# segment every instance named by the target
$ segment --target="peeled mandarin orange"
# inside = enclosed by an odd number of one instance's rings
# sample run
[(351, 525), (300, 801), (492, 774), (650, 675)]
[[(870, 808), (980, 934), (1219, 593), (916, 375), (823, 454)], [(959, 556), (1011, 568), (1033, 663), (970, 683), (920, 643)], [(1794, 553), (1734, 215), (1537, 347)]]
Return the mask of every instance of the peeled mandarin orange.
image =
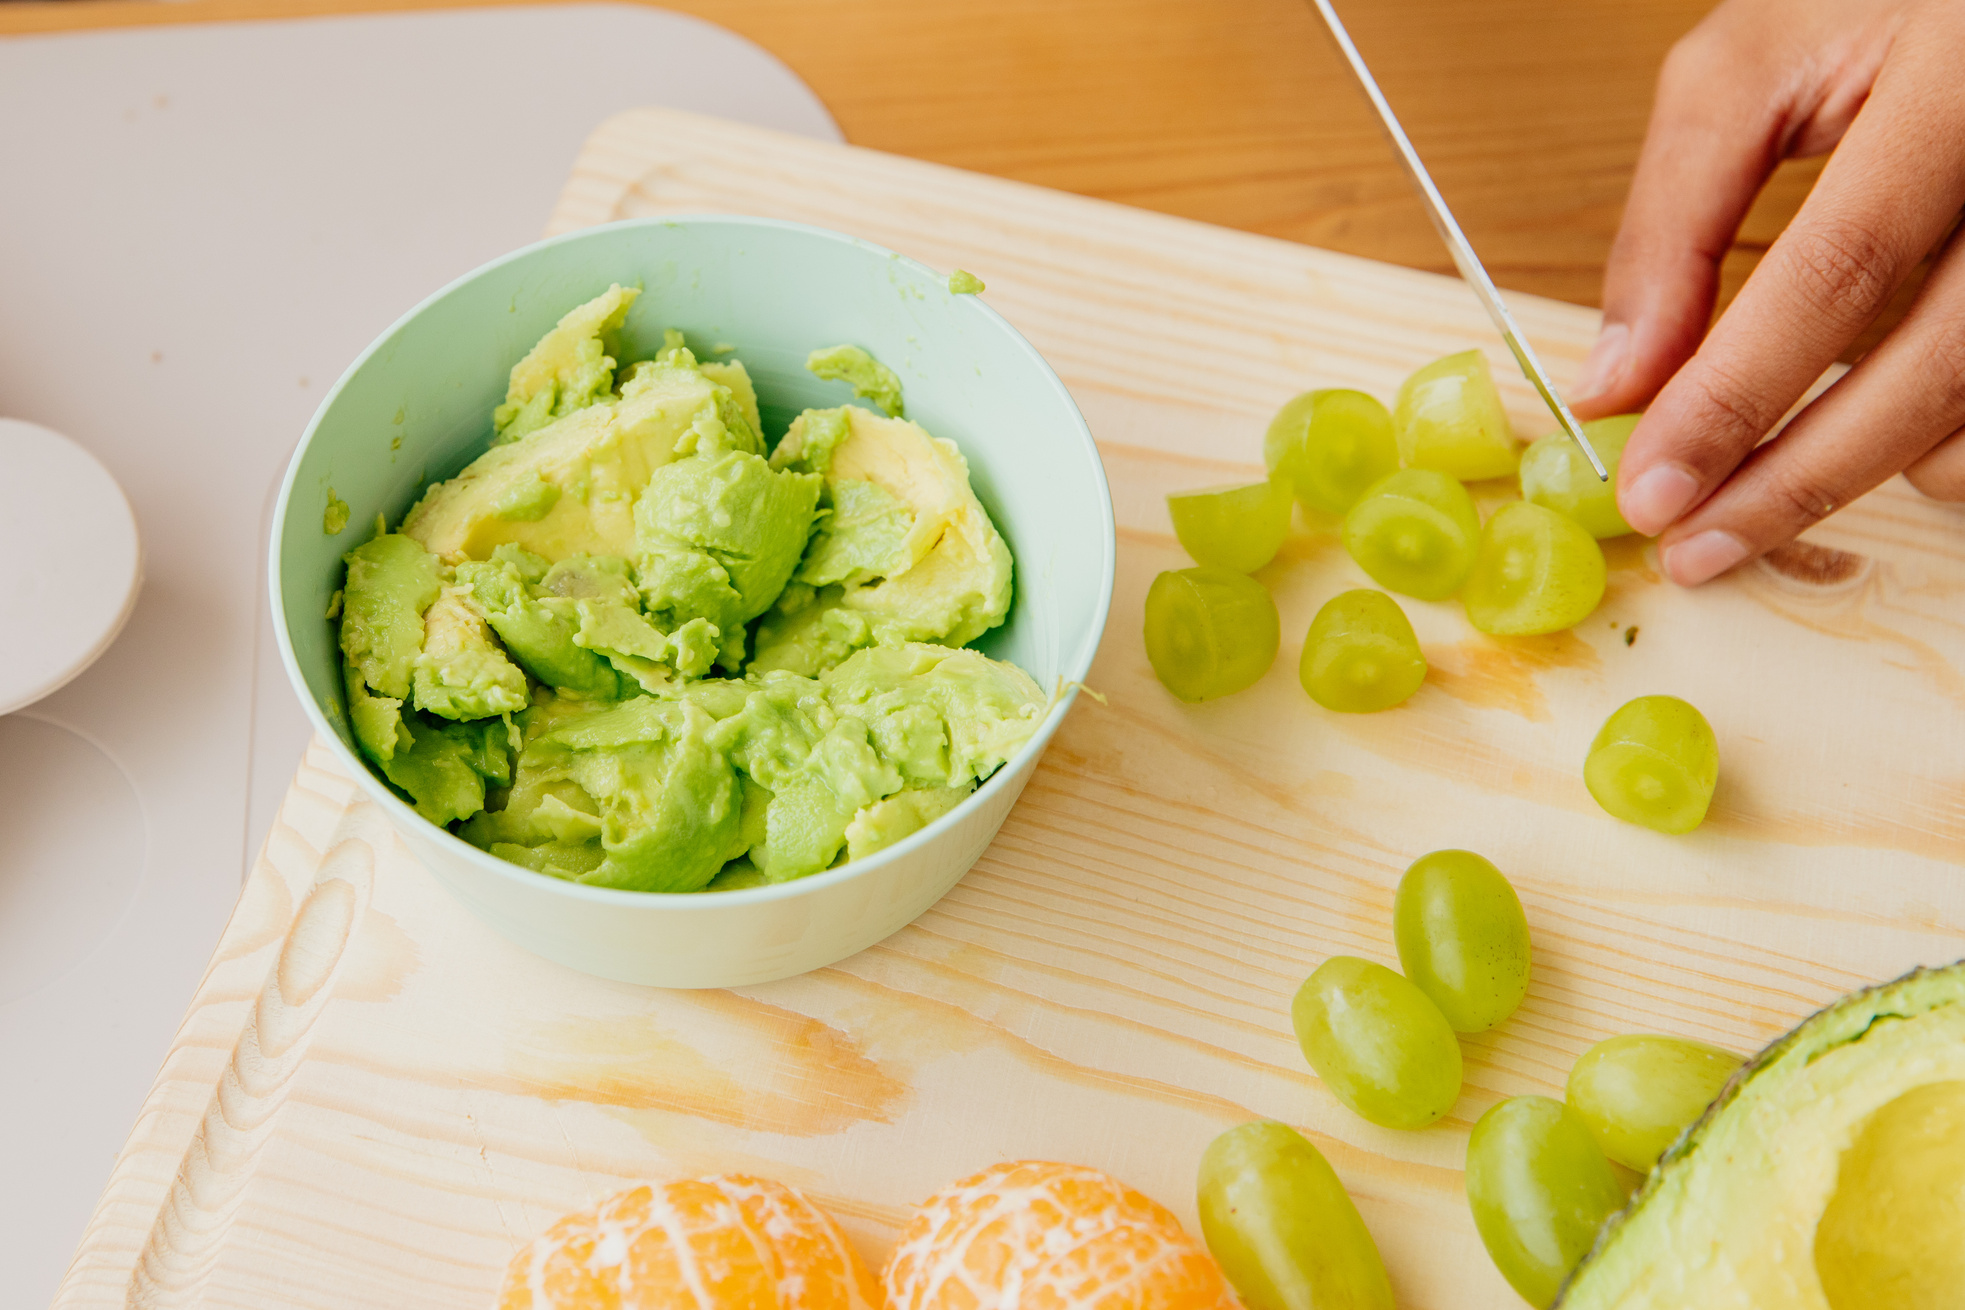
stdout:
[(769, 1180), (741, 1175), (725, 1175), (629, 1189), (585, 1211), (565, 1216), (512, 1259), (499, 1297), (498, 1310), (872, 1310), (879, 1305), (878, 1285), (834, 1221), (794, 1189)]
[(1001, 1164), (947, 1187), (924, 1203), (906, 1228), (883, 1276), (889, 1310), (1236, 1310), (1237, 1303), (1214, 1260), (1165, 1208), (1096, 1169), (1026, 1160)]

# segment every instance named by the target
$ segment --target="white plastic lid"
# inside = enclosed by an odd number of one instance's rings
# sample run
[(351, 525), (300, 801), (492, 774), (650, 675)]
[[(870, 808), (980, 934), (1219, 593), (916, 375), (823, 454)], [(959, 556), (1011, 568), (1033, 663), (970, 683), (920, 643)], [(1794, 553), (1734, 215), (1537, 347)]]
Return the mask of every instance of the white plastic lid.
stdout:
[(97, 459), (73, 441), (46, 428), (19, 420), (0, 419), (0, 715), (20, 709), (54, 692), (89, 667), (110, 646), (132, 611), (142, 582), (142, 553), (134, 516), (121, 487)]

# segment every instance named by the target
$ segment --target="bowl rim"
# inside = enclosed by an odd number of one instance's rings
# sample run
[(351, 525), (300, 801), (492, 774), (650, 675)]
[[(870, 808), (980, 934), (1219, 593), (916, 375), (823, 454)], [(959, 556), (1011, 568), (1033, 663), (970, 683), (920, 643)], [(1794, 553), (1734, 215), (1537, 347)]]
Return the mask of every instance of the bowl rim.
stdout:
[(1050, 364), (1017, 328), (978, 296), (965, 297), (987, 322), (1010, 339), (1039, 377), (1054, 391), (1091, 461), (1104, 545), (1096, 603), (1086, 642), (1068, 667), (1059, 670), (1057, 688), (1036, 731), (991, 776), (953, 808), (904, 839), (865, 858), (785, 882), (716, 892), (659, 892), (592, 886), (540, 873), (495, 857), (421, 816), (380, 779), (328, 721), (297, 666), (282, 589), (281, 554), (289, 508), (303, 459), (324, 419), (353, 377), (429, 308), (475, 280), (551, 247), (577, 243), (617, 229), (710, 226), (777, 229), (848, 245), (899, 263), (935, 281), (946, 277), (923, 262), (864, 238), (812, 224), (748, 215), (704, 211), (628, 219), (576, 229), (522, 246), (460, 275), (419, 301), (365, 347), (325, 394), (290, 457), (273, 511), (266, 568), (276, 641), (287, 677), (315, 731), (397, 825), (410, 824), (481, 872), (533, 889), (599, 905), (707, 913), (811, 895), (876, 871), (931, 844), (1019, 774), (1026, 758), (1044, 750), (1074, 702), (1101, 644), (1109, 615), (1116, 574), (1116, 525), (1109, 483), (1093, 436), (1074, 398)]

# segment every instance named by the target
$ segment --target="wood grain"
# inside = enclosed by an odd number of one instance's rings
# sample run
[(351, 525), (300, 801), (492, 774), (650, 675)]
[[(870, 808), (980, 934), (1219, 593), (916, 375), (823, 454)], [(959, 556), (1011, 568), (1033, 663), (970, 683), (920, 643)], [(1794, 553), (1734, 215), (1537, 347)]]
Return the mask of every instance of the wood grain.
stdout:
[[(857, 144), (1419, 268), (1446, 272), (1450, 266), (1398, 165), (1304, 0), (792, 0), (669, 0), (665, 7), (696, 14), (757, 40), (808, 80)], [(1601, 277), (1665, 50), (1712, 6), (1708, 0), (1354, 0), (1342, 7), (1356, 38), (1500, 285), (1595, 305)], [(74, 0), (0, 5), (0, 34), (469, 5), (485, 0)], [(1725, 290), (1730, 296), (1805, 195), (1819, 164), (1788, 166), (1768, 189), (1725, 262)]]
[[(1501, 1096), (1559, 1092), (1570, 1062), (1593, 1041), (1627, 1030), (1687, 1034), (1746, 1052), (1851, 987), (1965, 954), (1965, 782), (1958, 763), (1965, 726), (1965, 521), (1892, 482), (1811, 532), (1808, 546), (1690, 594), (1663, 584), (1643, 542), (1612, 543), (1605, 606), (1571, 634), (1507, 642), (1472, 633), (1455, 605), (1406, 602), (1434, 672), (1408, 705), (1376, 716), (1327, 715), (1295, 685), (1300, 632), (1331, 593), (1364, 582), (1326, 523), (1304, 522), (1262, 578), (1277, 598), (1287, 639), (1274, 669), (1249, 692), (1199, 707), (1174, 702), (1151, 677), (1140, 643), (1141, 597), (1155, 572), (1184, 564), (1164, 514), (1166, 492), (1255, 470), (1262, 424), (1288, 394), (1343, 383), (1386, 394), (1417, 363), (1470, 342), (1499, 349), (1463, 286), (1444, 278), (887, 156), (652, 111), (610, 121), (582, 153), (554, 227), (707, 207), (788, 216), (846, 228), (942, 267), (965, 266), (1063, 375), (1100, 441), (1121, 528), (1113, 621), (1090, 681), (1110, 702), (1079, 704), (988, 854), (943, 902), (904, 932), (830, 970), (732, 993), (670, 993), (600, 982), (523, 955), (451, 903), (318, 745), (309, 755), (62, 1290), (58, 1306), (483, 1307), (512, 1248), (561, 1214), (636, 1179), (747, 1168), (811, 1190), (877, 1262), (913, 1201), (965, 1172), (1005, 1157), (1052, 1157), (1104, 1166), (1192, 1219), (1193, 1169), (1212, 1135), (1255, 1115), (1285, 1119), (1312, 1135), (1357, 1199), (1406, 1310), (1478, 1310), (1519, 1304), (1486, 1260), (1466, 1210), (1460, 1173), (1469, 1125)], [(1414, 855), (1450, 844), (1488, 853), (1520, 889), (1535, 938), (1535, 975), (1523, 1010), (1495, 1032), (1466, 1040), (1466, 1089), (1451, 1116), (1422, 1133), (1379, 1130), (1342, 1110), (1303, 1065), (1286, 1014), (1296, 984), (1333, 952), (1392, 962), (1391, 891)], [(1722, 742), (1722, 784), (1706, 826), (1676, 840), (1616, 823), (1595, 808), (1580, 782), (1580, 757), (1601, 718), (1629, 696), (1664, 690), (1705, 708)], [(1514, 308), (1563, 380), (1592, 339), (1591, 311), (1523, 296)], [(1507, 403), (1524, 431), (1541, 430), (1526, 386), (1507, 376)]]

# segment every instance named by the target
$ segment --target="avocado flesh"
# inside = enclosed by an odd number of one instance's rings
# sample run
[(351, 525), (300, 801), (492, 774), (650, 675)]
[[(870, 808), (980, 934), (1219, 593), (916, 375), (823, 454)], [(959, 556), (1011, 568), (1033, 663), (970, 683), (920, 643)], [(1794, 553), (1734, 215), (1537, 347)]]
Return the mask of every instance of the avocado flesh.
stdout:
[[(970, 487), (967, 465), (954, 443), (933, 437), (916, 424), (851, 406), (801, 414), (771, 457), (773, 466), (825, 474), (830, 514), (807, 557), (808, 577), (788, 587), (758, 625), (752, 668), (785, 670), (813, 676), (837, 664), (857, 648), (912, 642), (962, 646), (1003, 621), (1012, 597), (1012, 561), (1007, 547)], [(832, 585), (816, 585), (809, 579), (840, 578)]]
[[(1925, 1240), (1959, 1259), (1958, 1199), (1965, 1190), (1965, 1141), (1944, 1117), (1956, 1112), (1952, 1085), (1965, 1081), (1965, 961), (1852, 994), (1812, 1017), (1751, 1061), (1653, 1171), (1627, 1210), (1607, 1227), (1556, 1303), (1563, 1310), (1749, 1310), (1863, 1310), (1872, 1305), (1917, 1309), (1958, 1306), (1958, 1286), (1941, 1262), (1910, 1269), (1901, 1285), (1861, 1287), (1862, 1279), (1924, 1249)], [(1872, 1190), (1906, 1174), (1950, 1196), (1885, 1203)], [(1887, 1209), (1887, 1222), (1869, 1228), (1851, 1216)], [(1890, 1143), (1909, 1135), (1923, 1148), (1906, 1153)]]
[[(662, 893), (760, 885), (806, 876), (897, 843), (956, 806), (1035, 733), (1048, 702), (1021, 669), (935, 642), (966, 642), (1004, 619), (1010, 600), (1010, 554), (969, 487), (967, 465), (953, 444), (857, 407), (806, 412), (778, 458), (764, 459), (756, 392), (741, 362), (699, 363), (675, 330), (655, 357), (617, 371), (615, 338), (636, 293), (618, 288), (570, 313), (513, 369), (490, 449), (454, 478), (428, 487), (401, 527), (351, 552), (339, 604), (350, 722), (360, 750), (425, 818), (515, 865), (592, 885)], [(819, 636), (789, 669), (746, 657), (750, 624), (775, 606)]]
[(618, 333), (639, 291), (615, 285), (601, 295), (569, 311), (511, 370), (506, 400), (494, 412), (494, 443), (514, 442), (553, 421), (593, 404), (613, 388), (615, 361), (608, 353), (608, 338)]
[(431, 487), (404, 520), (402, 531), (448, 562), (488, 559), (497, 546), (510, 543), (553, 562), (575, 555), (631, 556), (635, 547), (634, 507), (654, 470), (698, 449), (736, 449), (762, 455), (762, 442), (731, 388), (708, 377), (684, 350), (662, 362), (638, 366), (623, 384), (618, 399), (609, 396), (532, 431), (519, 440), (494, 446), (455, 477)]

